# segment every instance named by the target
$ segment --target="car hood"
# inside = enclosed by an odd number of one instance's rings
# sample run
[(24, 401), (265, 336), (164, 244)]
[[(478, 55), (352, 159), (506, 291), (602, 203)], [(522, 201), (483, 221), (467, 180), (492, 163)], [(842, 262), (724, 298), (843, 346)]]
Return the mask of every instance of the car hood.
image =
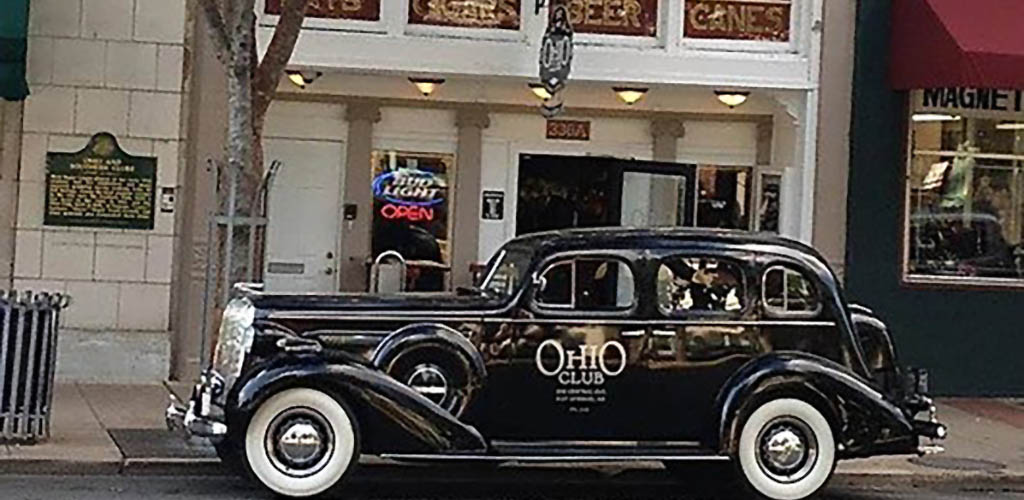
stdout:
[(504, 300), (479, 294), (462, 295), (451, 293), (418, 293), (384, 294), (354, 293), (329, 294), (254, 293), (248, 297), (258, 309), (281, 311), (285, 310), (324, 311), (448, 311), (484, 311), (502, 307)]

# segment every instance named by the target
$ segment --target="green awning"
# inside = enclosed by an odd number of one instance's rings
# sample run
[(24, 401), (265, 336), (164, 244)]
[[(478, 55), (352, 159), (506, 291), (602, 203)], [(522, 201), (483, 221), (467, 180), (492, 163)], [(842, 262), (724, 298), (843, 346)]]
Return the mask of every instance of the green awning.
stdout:
[(0, 0), (0, 46), (0, 97), (9, 100), (23, 100), (29, 93), (25, 75), (27, 47), (27, 25), (29, 9), (29, 0)]

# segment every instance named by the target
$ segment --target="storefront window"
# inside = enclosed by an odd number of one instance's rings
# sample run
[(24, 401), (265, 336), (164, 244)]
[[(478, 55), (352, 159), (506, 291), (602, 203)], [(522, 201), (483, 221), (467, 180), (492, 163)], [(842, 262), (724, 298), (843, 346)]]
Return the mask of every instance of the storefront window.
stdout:
[(908, 210), (906, 227), (905, 276), (908, 281), (947, 281), (957, 283), (1003, 284), (1024, 285), (1022, 238), (1022, 222), (1024, 218), (1024, 124), (1014, 120), (953, 114), (918, 112), (911, 117), (911, 149), (907, 177)]
[(745, 230), (750, 228), (751, 184), (751, 167), (729, 167), (700, 165), (698, 171), (697, 226), (710, 228), (741, 229)]
[(416, 153), (392, 151), (373, 151), (372, 159), (373, 222), (371, 244), (373, 257), (390, 250), (398, 252), (409, 262), (406, 289), (413, 291), (436, 291), (445, 289), (450, 254), (449, 247), (449, 217), (450, 199), (449, 180), (453, 174), (454, 156), (449, 154)]

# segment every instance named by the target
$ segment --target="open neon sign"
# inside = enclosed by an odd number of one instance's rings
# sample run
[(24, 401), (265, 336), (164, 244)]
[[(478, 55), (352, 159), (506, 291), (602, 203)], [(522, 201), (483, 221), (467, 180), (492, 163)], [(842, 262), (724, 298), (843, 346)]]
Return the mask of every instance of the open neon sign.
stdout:
[(389, 203), (384, 205), (380, 210), (380, 215), (389, 220), (400, 219), (404, 219), (415, 222), (420, 221), (433, 221), (435, 217), (435, 212), (433, 208), (419, 206), (399, 205)]

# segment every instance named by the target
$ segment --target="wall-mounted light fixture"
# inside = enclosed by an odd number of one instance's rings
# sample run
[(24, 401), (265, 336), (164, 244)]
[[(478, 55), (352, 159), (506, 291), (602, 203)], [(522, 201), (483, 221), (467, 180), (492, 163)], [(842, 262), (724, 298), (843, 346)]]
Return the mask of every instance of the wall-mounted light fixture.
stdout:
[(961, 117), (948, 114), (934, 113), (917, 113), (912, 115), (912, 121), (917, 122), (932, 122), (955, 121), (961, 120)]
[(632, 105), (642, 99), (648, 91), (648, 88), (636, 87), (614, 87), (613, 90), (624, 103), (628, 105)]
[(732, 109), (746, 102), (749, 96), (750, 92), (746, 91), (730, 90), (716, 90), (715, 94), (720, 102)]
[(319, 72), (291, 70), (287, 70), (286, 74), (289, 80), (295, 85), (301, 89), (304, 89), (311, 84), (323, 74)]
[(550, 92), (545, 88), (543, 84), (534, 82), (527, 85), (535, 96), (543, 101), (548, 101), (552, 96)]
[(409, 80), (419, 91), (424, 97), (429, 97), (441, 84), (445, 83), (445, 79), (435, 78), (424, 78), (410, 77)]
[(1024, 130), (1024, 123), (1018, 122), (1001, 122), (994, 127), (998, 130), (1014, 130), (1018, 131), (1020, 130)]

